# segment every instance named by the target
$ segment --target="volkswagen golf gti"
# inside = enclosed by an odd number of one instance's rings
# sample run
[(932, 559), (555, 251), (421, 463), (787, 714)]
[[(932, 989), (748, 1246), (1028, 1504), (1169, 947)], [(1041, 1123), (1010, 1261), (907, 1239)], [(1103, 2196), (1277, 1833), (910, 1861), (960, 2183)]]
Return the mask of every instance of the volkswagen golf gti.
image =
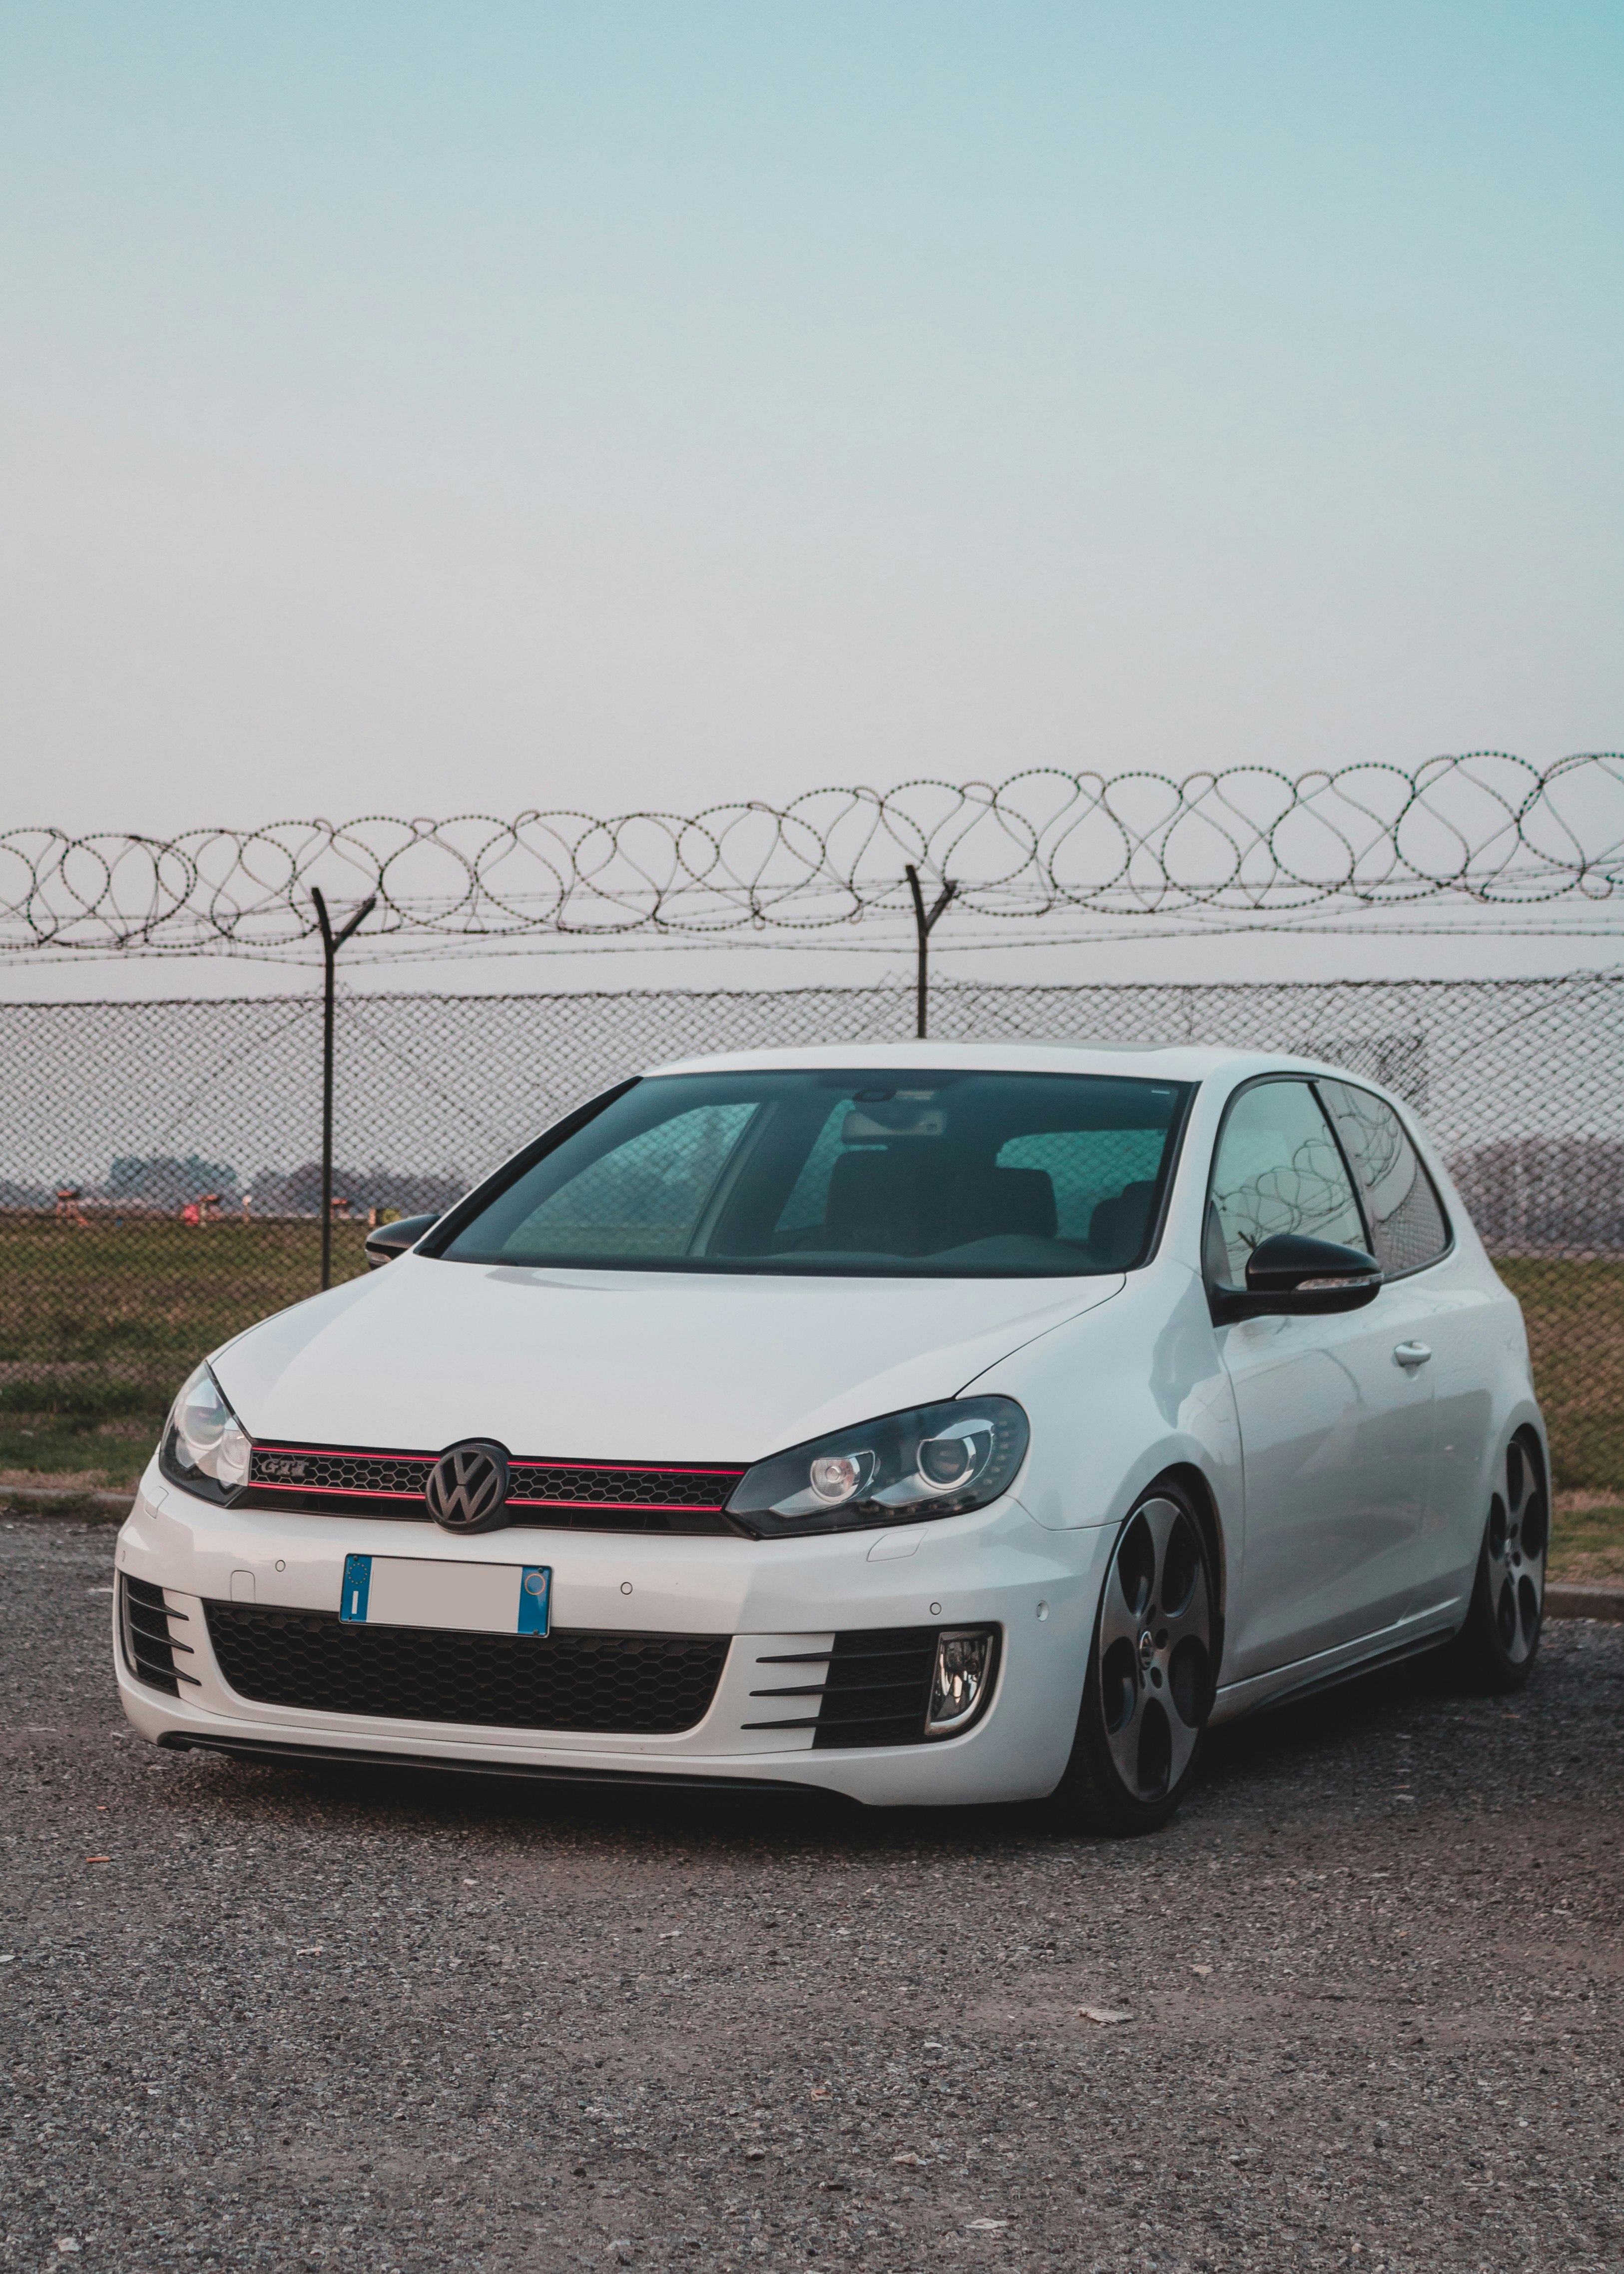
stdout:
[(118, 1543), (114, 1653), (125, 1713), (156, 1743), (262, 1759), (358, 1758), (568, 1781), (831, 1791), (883, 1805), (1055, 1799), (1109, 1830), (1154, 1829), (1186, 1789), (1212, 1725), (1419, 1651), (1447, 1649), (1472, 1683), (1507, 1690), (1527, 1680), (1539, 1644), (1547, 1523), (1546, 1449), (1519, 1307), (1497, 1276), (1436, 1152), (1401, 1103), (1354, 1073), (1273, 1055), (1198, 1049), (918, 1043), (757, 1051), (658, 1066), (570, 1112), (448, 1212), (373, 1236), (375, 1271), (256, 1325), (218, 1350), (183, 1386)]

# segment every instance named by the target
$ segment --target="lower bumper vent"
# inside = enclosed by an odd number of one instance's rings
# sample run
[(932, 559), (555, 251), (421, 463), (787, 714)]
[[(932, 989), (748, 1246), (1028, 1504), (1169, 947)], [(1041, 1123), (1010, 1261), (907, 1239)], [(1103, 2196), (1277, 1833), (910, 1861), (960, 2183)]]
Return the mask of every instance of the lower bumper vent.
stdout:
[(344, 1623), (333, 1615), (210, 1601), (204, 1606), (210, 1641), (227, 1684), (245, 1699), (286, 1707), (360, 1716), (542, 1731), (654, 1736), (677, 1735), (701, 1721), (714, 1696), (729, 1646), (729, 1638), (555, 1630), (548, 1638), (482, 1634)]
[(144, 1684), (178, 1698), (181, 1682), (198, 1687), (198, 1678), (176, 1661), (177, 1653), (183, 1660), (195, 1655), (192, 1645), (176, 1638), (171, 1623), (183, 1628), (190, 1623), (188, 1615), (168, 1609), (162, 1587), (120, 1574), (119, 1578), (120, 1626), (125, 1662), (132, 1675)]
[(746, 1726), (764, 1729), (813, 1728), (813, 1749), (894, 1746), (924, 1742), (940, 1629), (930, 1627), (838, 1632), (829, 1652), (760, 1660), (759, 1665), (783, 1669), (783, 1687), (752, 1689), (752, 1698), (777, 1705), (783, 1717), (766, 1718)]

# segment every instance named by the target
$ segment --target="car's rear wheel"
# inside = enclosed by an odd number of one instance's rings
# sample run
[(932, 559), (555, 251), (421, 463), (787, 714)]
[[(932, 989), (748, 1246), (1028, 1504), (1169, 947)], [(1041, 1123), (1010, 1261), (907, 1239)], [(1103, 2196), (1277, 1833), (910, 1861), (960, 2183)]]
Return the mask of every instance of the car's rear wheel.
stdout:
[(1214, 1683), (1214, 1594), (1204, 1530), (1192, 1498), (1176, 1484), (1154, 1486), (1131, 1511), (1117, 1539), (1102, 1590), (1072, 1753), (1056, 1799), (1100, 1829), (1129, 1834), (1154, 1831), (1169, 1820), (1196, 1771)]
[(1491, 1496), (1468, 1617), (1452, 1648), (1452, 1672), (1468, 1686), (1493, 1694), (1508, 1694), (1525, 1686), (1537, 1660), (1542, 1631), (1545, 1561), (1549, 1539), (1549, 1506), (1540, 1448), (1530, 1432), (1518, 1432), (1507, 1449), (1502, 1480)]

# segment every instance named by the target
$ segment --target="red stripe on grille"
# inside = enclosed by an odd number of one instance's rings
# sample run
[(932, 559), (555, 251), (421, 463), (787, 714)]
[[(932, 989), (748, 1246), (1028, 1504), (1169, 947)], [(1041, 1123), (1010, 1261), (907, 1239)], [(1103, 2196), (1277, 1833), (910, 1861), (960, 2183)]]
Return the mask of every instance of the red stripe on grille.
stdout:
[(723, 1505), (720, 1500), (711, 1503), (664, 1503), (640, 1502), (537, 1500), (510, 1497), (507, 1504), (510, 1508), (598, 1509), (628, 1511), (674, 1512), (688, 1514), (719, 1513)]
[(417, 1502), (423, 1498), (422, 1493), (390, 1491), (376, 1487), (349, 1487), (309, 1483), (282, 1483), (251, 1478), (252, 1489), (308, 1494), (320, 1494), (335, 1496), (355, 1496), (371, 1499), (387, 1498)]
[(546, 1461), (515, 1458), (509, 1465), (511, 1469), (542, 1469), (553, 1471), (583, 1471), (629, 1474), (662, 1473), (702, 1476), (706, 1474), (733, 1478), (741, 1477), (745, 1472), (736, 1467), (714, 1467), (673, 1463), (588, 1462), (557, 1459)]

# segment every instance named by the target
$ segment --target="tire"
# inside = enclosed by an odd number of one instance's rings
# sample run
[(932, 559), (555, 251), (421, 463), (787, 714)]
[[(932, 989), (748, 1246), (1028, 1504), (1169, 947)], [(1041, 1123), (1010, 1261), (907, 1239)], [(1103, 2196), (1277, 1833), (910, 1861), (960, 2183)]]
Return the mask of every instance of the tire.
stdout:
[(1519, 1432), (1507, 1445), (1501, 1487), (1491, 1495), (1467, 1621), (1448, 1648), (1448, 1674), (1462, 1687), (1481, 1694), (1508, 1695), (1524, 1688), (1538, 1659), (1543, 1621), (1545, 1560), (1549, 1534), (1549, 1507), (1541, 1449), (1530, 1432)]
[(1054, 1799), (1064, 1813), (1107, 1834), (1132, 1836), (1156, 1831), (1167, 1823), (1196, 1774), (1214, 1689), (1215, 1595), (1205, 1531), (1192, 1497), (1176, 1483), (1152, 1486), (1130, 1511), (1115, 1544), (1096, 1617), (1071, 1757)]

